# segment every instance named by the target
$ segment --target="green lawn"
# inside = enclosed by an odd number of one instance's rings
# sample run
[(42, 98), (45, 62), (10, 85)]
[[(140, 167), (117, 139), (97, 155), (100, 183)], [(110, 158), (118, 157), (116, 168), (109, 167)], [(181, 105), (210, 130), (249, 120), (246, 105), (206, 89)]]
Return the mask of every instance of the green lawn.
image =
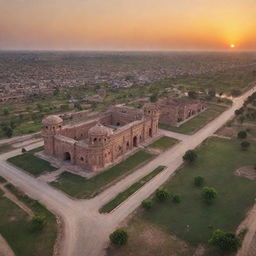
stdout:
[(41, 175), (42, 173), (47, 172), (55, 171), (56, 169), (55, 167), (51, 166), (51, 164), (49, 162), (35, 156), (34, 157), (34, 153), (42, 150), (42, 148), (40, 147), (23, 154), (19, 155), (9, 158), (7, 161), (24, 170), (35, 176)]
[[(256, 144), (252, 142), (251, 147), (247, 152), (240, 149), (240, 141), (234, 140), (227, 140), (213, 137), (205, 141), (198, 150), (198, 158), (194, 164), (185, 166), (171, 179), (163, 186), (172, 193), (181, 195), (181, 204), (174, 204), (170, 202), (161, 203), (155, 202), (152, 210), (143, 212), (142, 218), (158, 226), (167, 233), (174, 234), (179, 238), (189, 242), (193, 244), (206, 243), (210, 237), (213, 229), (219, 228), (228, 231), (234, 232), (245, 216), (247, 211), (253, 204), (256, 197), (256, 182), (245, 178), (234, 175), (235, 170), (243, 166), (255, 164)], [(193, 181), (194, 177), (199, 175), (205, 177), (205, 185), (215, 187), (218, 193), (218, 196), (212, 205), (208, 205), (201, 199), (201, 189), (194, 186)]]
[(90, 179), (86, 179), (80, 176), (76, 175), (66, 172), (62, 173), (57, 181), (50, 183), (55, 187), (74, 197), (81, 198), (87, 198), (92, 197), (96, 195), (105, 187), (122, 176), (122, 175), (127, 174), (140, 165), (153, 157), (153, 155), (145, 151), (140, 150), (122, 162), (118, 164), (103, 172), (102, 172)]
[(123, 202), (130, 196), (138, 190), (145, 184), (155, 177), (157, 175), (164, 170), (165, 167), (163, 166), (159, 166), (147, 175), (145, 176), (137, 182), (135, 183), (125, 190), (117, 195), (115, 198), (103, 206), (100, 210), (101, 213), (108, 213), (110, 212)]
[(187, 134), (193, 134), (204, 126), (209, 122), (214, 119), (227, 109), (226, 108), (222, 106), (216, 105), (210, 104), (207, 109), (203, 112), (178, 127), (173, 127), (166, 124), (160, 123), (159, 126), (160, 128), (168, 130), (175, 132)]
[(168, 149), (177, 143), (178, 143), (178, 140), (175, 139), (167, 136), (164, 136), (162, 137), (156, 141), (149, 145), (149, 147), (162, 150), (166, 150)]
[(22, 201), (30, 208), (31, 208), (36, 215), (42, 215), (46, 217), (46, 224), (42, 231), (33, 231), (30, 229), (31, 225), (31, 220), (27, 214), (15, 204), (8, 199), (0, 195), (0, 232), (17, 256), (49, 256), (53, 255), (53, 249), (54, 245), (57, 235), (57, 226), (55, 216), (52, 214), (44, 207), (37, 202), (29, 198), (17, 190), (16, 188), (9, 184), (10, 190), (15, 191), (15, 195)]

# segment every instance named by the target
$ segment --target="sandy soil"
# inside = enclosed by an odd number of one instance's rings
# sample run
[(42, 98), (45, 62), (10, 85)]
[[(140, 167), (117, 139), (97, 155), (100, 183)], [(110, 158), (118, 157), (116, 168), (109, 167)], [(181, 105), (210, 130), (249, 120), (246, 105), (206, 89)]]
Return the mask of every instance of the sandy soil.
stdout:
[(256, 179), (256, 168), (255, 170), (254, 166), (245, 166), (243, 167), (242, 167), (236, 170), (235, 173), (238, 176), (242, 176), (252, 180)]

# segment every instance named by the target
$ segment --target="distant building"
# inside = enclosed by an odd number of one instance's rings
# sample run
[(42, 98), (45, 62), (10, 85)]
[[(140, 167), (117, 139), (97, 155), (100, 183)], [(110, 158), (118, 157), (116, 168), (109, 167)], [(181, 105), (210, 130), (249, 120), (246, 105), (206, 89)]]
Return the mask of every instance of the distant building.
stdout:
[(113, 107), (108, 111), (102, 114), (96, 119), (70, 126), (63, 126), (63, 119), (58, 116), (52, 115), (47, 117), (42, 121), (43, 125), (44, 151), (48, 154), (64, 161), (69, 161), (73, 164), (94, 171), (101, 170), (114, 163), (123, 155), (139, 145), (148, 139), (155, 136), (158, 130), (159, 110), (157, 104), (146, 104), (142, 110), (134, 109), (126, 107)]
[(160, 119), (159, 119), (161, 123), (169, 124), (175, 126), (179, 125), (179, 123), (183, 122), (193, 116), (199, 113), (205, 109), (206, 105), (202, 100), (183, 99), (163, 98), (158, 101), (157, 104), (159, 106), (160, 112)]

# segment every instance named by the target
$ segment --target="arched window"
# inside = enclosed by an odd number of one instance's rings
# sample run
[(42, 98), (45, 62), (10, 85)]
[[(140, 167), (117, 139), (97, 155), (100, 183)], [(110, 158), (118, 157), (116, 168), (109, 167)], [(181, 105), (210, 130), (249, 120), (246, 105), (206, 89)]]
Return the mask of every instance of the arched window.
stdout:
[(95, 139), (92, 141), (96, 142), (97, 140), (97, 138), (93, 138)]
[(79, 158), (81, 159), (79, 160), (84, 161), (84, 158), (82, 157)]

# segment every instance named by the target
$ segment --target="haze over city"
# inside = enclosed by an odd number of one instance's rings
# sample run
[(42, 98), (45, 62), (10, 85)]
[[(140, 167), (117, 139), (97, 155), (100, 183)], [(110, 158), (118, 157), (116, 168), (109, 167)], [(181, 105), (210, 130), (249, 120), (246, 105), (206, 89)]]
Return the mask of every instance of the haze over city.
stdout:
[(256, 0), (31, 0), (0, 0), (0, 256), (215, 256), (256, 256), (256, 10)]
[(131, 0), (127, 1), (121, 0), (111, 0), (107, 1), (97, 0), (46, 0), (42, 1), (34, 0), (0, 0), (0, 50), (7, 50), (225, 50), (229, 49), (238, 50), (254, 50), (256, 43), (256, 2), (252, 0), (229, 0), (225, 1), (217, 0), (181, 0), (177, 1), (163, 0), (156, 1), (152, 0)]

